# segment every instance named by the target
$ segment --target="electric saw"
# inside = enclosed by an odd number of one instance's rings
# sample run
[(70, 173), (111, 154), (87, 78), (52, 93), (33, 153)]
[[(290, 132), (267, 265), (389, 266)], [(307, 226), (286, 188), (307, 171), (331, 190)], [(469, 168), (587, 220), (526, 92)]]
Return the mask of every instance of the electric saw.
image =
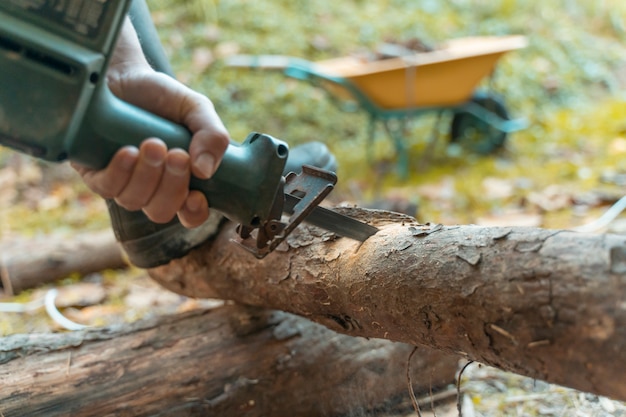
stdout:
[[(159, 137), (171, 148), (188, 149), (191, 136), (186, 128), (147, 112), (115, 97), (107, 86), (105, 74), (118, 35), (130, 6), (130, 0), (1, 0), (0, 5), (0, 143), (46, 161), (70, 160), (97, 169), (105, 167), (117, 150), (126, 145), (139, 145), (146, 137)], [(189, 188), (203, 191), (211, 207), (238, 224), (239, 243), (260, 258), (272, 252), (303, 220), (342, 236), (363, 241), (376, 232), (377, 228), (319, 206), (337, 182), (336, 174), (306, 165), (301, 174), (282, 174), (289, 151), (287, 144), (268, 135), (253, 132), (240, 144), (230, 144), (216, 173), (210, 180), (191, 179)]]

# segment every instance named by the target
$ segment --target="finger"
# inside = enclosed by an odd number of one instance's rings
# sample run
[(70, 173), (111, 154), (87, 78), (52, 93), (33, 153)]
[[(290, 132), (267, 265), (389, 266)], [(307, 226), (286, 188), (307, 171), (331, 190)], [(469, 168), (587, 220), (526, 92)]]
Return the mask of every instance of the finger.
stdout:
[(202, 96), (198, 96), (194, 98), (195, 104), (187, 104), (191, 107), (187, 113), (184, 122), (194, 134), (191, 141), (189, 151), (192, 161), (192, 173), (199, 178), (210, 178), (218, 168), (223, 155), (227, 148), (230, 141), (228, 133), (221, 120), (217, 114), (212, 103), (208, 98)]
[(128, 210), (132, 211), (141, 209), (149, 202), (157, 188), (163, 174), (167, 151), (166, 145), (160, 139), (146, 139), (140, 146), (138, 159), (136, 163), (129, 181), (121, 192), (115, 198), (116, 202)]
[(132, 174), (134, 168), (139, 156), (139, 149), (132, 146), (127, 146), (120, 149), (114, 156), (104, 170), (95, 170), (79, 164), (73, 163), (71, 165), (81, 176), (88, 187), (93, 191), (105, 198), (114, 198), (122, 191), (127, 184)]
[(192, 190), (189, 193), (184, 205), (178, 213), (179, 219), (182, 225), (188, 228), (191, 228), (199, 226), (207, 220), (209, 216), (209, 207), (205, 196), (199, 191)]
[(70, 161), (70, 166), (76, 171), (77, 171), (80, 176), (83, 177), (90, 172), (94, 170), (90, 168), (72, 161)]
[(153, 196), (143, 210), (150, 219), (157, 223), (166, 223), (172, 219), (184, 204), (189, 192), (188, 188), (189, 186), (190, 173), (189, 166), (190, 165), (189, 156), (186, 152), (180, 149), (173, 149), (168, 152), (165, 163), (165, 168), (159, 184)]
[(217, 170), (221, 161), (223, 155), (228, 145), (229, 141), (228, 135), (224, 132), (219, 132), (207, 129), (203, 129), (198, 131), (193, 135), (189, 151), (192, 161), (192, 172), (196, 177), (204, 179), (212, 177)]
[[(152, 113), (186, 126), (190, 131), (194, 133), (189, 150), (192, 159), (192, 174), (200, 178), (208, 178), (215, 172), (230, 140), (227, 130), (217, 113), (211, 100), (162, 73), (150, 72), (141, 72), (130, 78), (119, 78), (118, 94), (122, 99), (138, 106)], [(167, 97), (167, 103), (163, 102)]]

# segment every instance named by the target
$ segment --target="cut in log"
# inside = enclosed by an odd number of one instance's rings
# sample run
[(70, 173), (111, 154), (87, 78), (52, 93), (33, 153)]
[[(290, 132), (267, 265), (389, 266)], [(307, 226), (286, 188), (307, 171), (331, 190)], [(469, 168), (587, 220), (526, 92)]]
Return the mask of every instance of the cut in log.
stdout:
[[(384, 340), (369, 340), (342, 335), (302, 318), (285, 313), (230, 305), (207, 311), (199, 311), (142, 322), (120, 328), (53, 334), (10, 336), (0, 340), (0, 415), (5, 417), (18, 416), (181, 416), (338, 416), (354, 410), (375, 408), (400, 402), (410, 407), (406, 375), (411, 346)], [(414, 355), (410, 364), (415, 391), (427, 393), (432, 385), (441, 386), (454, 381), (458, 357), (423, 348)]]
[(186, 295), (234, 300), (245, 304), (287, 311), (306, 317), (349, 335), (382, 338), (435, 348), (516, 373), (626, 401), (626, 298), (626, 238), (622, 236), (581, 234), (573, 232), (531, 228), (419, 225), (411, 218), (384, 212), (342, 208), (344, 213), (378, 226), (381, 230), (362, 244), (346, 239), (333, 239), (333, 235), (312, 227), (300, 226), (289, 238), (289, 245), (259, 261), (228, 241), (234, 237), (233, 228), (226, 228), (212, 241), (183, 258), (151, 271), (151, 276), (169, 289)]
[(41, 239), (30, 239), (26, 241), (3, 242), (0, 248), (0, 281), (6, 295), (14, 295), (26, 289), (33, 288), (68, 276), (73, 273), (86, 274), (101, 271), (105, 269), (116, 269), (128, 266), (124, 255), (111, 230), (89, 233), (63, 238), (47, 236)]

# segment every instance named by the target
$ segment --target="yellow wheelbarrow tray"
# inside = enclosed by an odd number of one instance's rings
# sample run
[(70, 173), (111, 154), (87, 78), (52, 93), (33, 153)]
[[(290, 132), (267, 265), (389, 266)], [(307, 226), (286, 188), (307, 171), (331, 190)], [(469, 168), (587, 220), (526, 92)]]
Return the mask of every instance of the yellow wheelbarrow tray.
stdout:
[(449, 40), (432, 51), (415, 53), (373, 61), (351, 56), (313, 62), (298, 58), (272, 55), (242, 55), (231, 57), (226, 63), (232, 66), (283, 70), (286, 76), (312, 83), (325, 89), (343, 110), (362, 109), (368, 113), (370, 120), (368, 151), (369, 155), (377, 123), (381, 121), (394, 143), (398, 157), (399, 172), (405, 177), (408, 172), (408, 156), (403, 137), (404, 122), (398, 127), (392, 120), (405, 121), (409, 118), (428, 112), (452, 111), (451, 142), (474, 142), (466, 146), (479, 153), (486, 154), (502, 146), (507, 134), (525, 127), (527, 123), (522, 119), (511, 120), (501, 99), (490, 94), (476, 91), (478, 84), (486, 77), (492, 74), (499, 59), (507, 52), (526, 47), (527, 37), (517, 35), (468, 37)]

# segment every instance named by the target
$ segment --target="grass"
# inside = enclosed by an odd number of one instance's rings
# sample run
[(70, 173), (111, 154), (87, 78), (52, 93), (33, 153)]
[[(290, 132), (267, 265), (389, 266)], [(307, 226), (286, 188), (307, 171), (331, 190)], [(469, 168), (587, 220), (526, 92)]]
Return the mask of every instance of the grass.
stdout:
[[(427, 1), (294, 1), (254, 2), (239, 0), (215, 1), (152, 0), (152, 5), (165, 47), (171, 55), (179, 78), (211, 97), (235, 140), (242, 140), (251, 130), (269, 133), (293, 145), (317, 139), (328, 144), (339, 159), (339, 183), (335, 199), (363, 202), (397, 196), (420, 203), (420, 220), (428, 221), (473, 222), (500, 209), (508, 202), (481, 199), (484, 179), (493, 176), (523, 183), (518, 201), (531, 189), (538, 192), (555, 183), (586, 191), (598, 185), (598, 179), (604, 169), (622, 170), (621, 157), (604, 152), (624, 129), (621, 116), (624, 112), (621, 93), (626, 56), (626, 5), (620, 1), (582, 2), (561, 0), (552, 2), (503, 0), (491, 2), (460, 0), (447, 2)], [(447, 128), (440, 133), (439, 145), (426, 167), (420, 165), (422, 153), (433, 126), (432, 117), (420, 117), (413, 121), (406, 139), (412, 162), (411, 176), (405, 182), (394, 174), (394, 150), (381, 128), (377, 133), (372, 163), (365, 161), (367, 116), (362, 112), (348, 113), (337, 110), (324, 90), (268, 71), (238, 70), (223, 66), (224, 53), (279, 54), (317, 60), (370, 50), (383, 41), (419, 38), (431, 46), (457, 36), (523, 34), (529, 38), (529, 47), (504, 55), (492, 81), (494, 89), (504, 97), (511, 116), (527, 118), (530, 127), (509, 137), (505, 153), (484, 158), (465, 153), (454, 155), (447, 146)], [(445, 178), (455, 182), (453, 200), (441, 208), (419, 192), (419, 188)], [(194, 65), (194, 56), (199, 50), (211, 52), (215, 60), (209, 67)], [(562, 226), (564, 222), (547, 223), (543, 226)]]
[[(538, 215), (542, 227), (571, 227), (596, 216), (605, 208), (597, 203), (575, 203), (590, 193), (596, 196), (621, 196), (624, 187), (603, 182), (605, 177), (626, 172), (626, 105), (622, 91), (626, 76), (626, 3), (620, 0), (584, 1), (495, 0), (490, 2), (474, 0), (376, 0), (313, 1), (279, 0), (264, 2), (245, 0), (148, 0), (179, 79), (212, 98), (232, 137), (240, 141), (252, 130), (270, 133), (295, 145), (313, 140), (325, 141), (340, 160), (339, 182), (334, 199), (368, 202), (378, 199), (403, 199), (419, 203), (418, 218), (423, 221), (466, 224), (489, 220), (504, 221), (510, 213), (521, 215), (523, 221)], [(498, 35), (523, 33), (530, 41), (527, 49), (510, 53), (501, 60), (492, 83), (505, 98), (510, 114), (528, 119), (530, 127), (509, 137), (505, 151), (486, 157), (450, 152), (444, 130), (429, 164), (419, 166), (426, 139), (431, 132), (433, 120), (429, 116), (413, 120), (407, 140), (412, 163), (411, 175), (405, 181), (395, 175), (393, 149), (382, 130), (377, 133), (372, 164), (365, 160), (366, 114), (341, 112), (329, 101), (325, 91), (272, 72), (237, 70), (224, 66), (222, 58), (233, 53), (290, 55), (315, 61), (372, 49), (380, 42), (418, 37), (431, 46), (450, 38), (471, 35)], [(0, 195), (0, 230), (4, 239), (14, 234), (54, 233), (68, 229), (106, 228), (108, 220), (102, 202), (90, 196), (79, 181), (63, 187), (40, 180), (52, 174), (45, 166), (25, 164), (22, 157), (3, 151), (0, 155), (2, 166), (19, 166), (17, 177), (0, 176), (4, 191)], [(476, 372), (468, 374), (468, 392), (478, 416), (560, 415), (600, 415), (612, 407), (605, 402), (512, 375)], [(130, 276), (106, 274), (103, 284), (118, 294), (109, 301), (121, 305)], [(0, 323), (0, 334), (23, 332), (29, 325), (4, 318)], [(46, 318), (30, 316), (30, 327), (45, 330)], [(41, 179), (28, 180), (24, 173), (33, 168)], [(560, 206), (555, 202), (564, 196), (566, 203)]]

